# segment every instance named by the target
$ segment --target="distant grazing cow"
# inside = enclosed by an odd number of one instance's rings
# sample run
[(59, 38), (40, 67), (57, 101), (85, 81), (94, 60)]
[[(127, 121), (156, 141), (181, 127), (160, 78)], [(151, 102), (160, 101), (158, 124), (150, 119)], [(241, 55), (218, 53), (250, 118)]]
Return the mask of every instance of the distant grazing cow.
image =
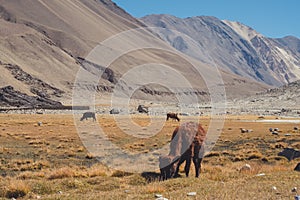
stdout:
[(120, 110), (118, 109), (113, 108), (113, 109), (110, 110), (110, 114), (120, 114)]
[(141, 113), (148, 113), (149, 112), (149, 108), (143, 105), (139, 105), (137, 109), (138, 112)]
[(269, 128), (269, 132), (273, 132), (273, 128)]
[(241, 133), (249, 133), (254, 131), (252, 129), (248, 129), (240, 128)]
[(300, 151), (295, 150), (291, 148), (285, 148), (283, 151), (278, 153), (278, 156), (282, 156), (286, 157), (290, 162), (292, 160), (300, 157)]
[[(199, 177), (203, 155), (202, 147), (206, 136), (206, 132), (200, 124), (192, 122), (186, 122), (179, 126), (175, 129), (172, 136), (172, 140), (170, 146), (170, 151), (169, 156), (177, 159), (173, 159), (170, 163), (171, 163), (168, 169), (174, 169), (175, 167), (175, 172), (170, 176), (174, 177), (178, 176), (179, 168), (181, 164), (185, 161), (186, 162), (185, 169), (185, 173), (188, 178), (191, 163), (192, 159), (195, 167), (195, 177)], [(160, 167), (162, 166), (160, 162)]]
[(83, 121), (85, 118), (87, 120), (89, 118), (93, 118), (94, 121), (96, 121), (96, 116), (94, 112), (87, 112), (83, 113), (83, 115), (80, 120), (81, 121)]
[(176, 120), (179, 122), (180, 120), (177, 113), (167, 113), (167, 119), (165, 120), (169, 120), (169, 118)]

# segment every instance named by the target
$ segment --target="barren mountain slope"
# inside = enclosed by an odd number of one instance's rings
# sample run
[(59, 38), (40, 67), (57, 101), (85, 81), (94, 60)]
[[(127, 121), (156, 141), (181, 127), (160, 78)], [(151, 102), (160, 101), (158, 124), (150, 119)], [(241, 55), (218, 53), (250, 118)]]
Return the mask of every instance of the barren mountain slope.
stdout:
[[(0, 21), (1, 26), (0, 35), (1, 38), (0, 43), (1, 48), (0, 59), (2, 77), (1, 78), (0, 86), (12, 85), (16, 89), (31, 95), (30, 89), (37, 87), (27, 82), (31, 81), (19, 78), (15, 78), (17, 73), (22, 73), (24, 76), (31, 75), (45, 82), (70, 94), (72, 85), (79, 66), (77, 62), (77, 57), (84, 57), (101, 41), (119, 32), (134, 28), (140, 25), (134, 18), (125, 19), (110, 11), (102, 1), (49, 1), (39, 1), (31, 0), (27, 1), (17, 0), (0, 0), (0, 14), (2, 18)], [(8, 68), (7, 65), (14, 65), (19, 69), (13, 70)]]
[[(156, 31), (163, 39), (179, 50), (201, 61), (206, 61), (210, 56), (209, 62), (214, 64), (223, 69), (241, 76), (249, 78), (273, 86), (279, 86), (299, 79), (300, 75), (299, 52), (295, 51), (295, 44), (293, 48), (289, 48), (290, 42), (286, 42), (283, 45), (283, 40), (276, 40), (267, 38), (257, 32), (249, 27), (237, 22), (222, 21), (214, 17), (204, 16), (187, 18), (183, 19), (168, 15), (152, 15), (146, 16), (141, 19), (146, 25), (160, 27)], [(300, 42), (298, 38), (294, 38), (294, 42)], [(204, 53), (199, 55), (199, 51)]]
[(299, 80), (300, 76), (300, 58), (299, 49), (300, 39), (291, 36), (279, 39), (273, 39), (265, 37), (247, 26), (237, 22), (223, 21), (230, 26), (244, 39), (249, 42), (252, 46), (258, 53), (259, 59), (268, 67), (269, 75), (274, 77), (282, 84), (290, 83), (294, 81)]
[[(11, 85), (16, 90), (31, 95), (46, 96), (70, 104), (74, 81), (79, 68), (86, 63), (85, 58), (99, 44), (109, 50), (109, 55), (103, 55), (101, 51), (97, 56), (101, 58), (109, 58), (120, 53), (122, 44), (131, 47), (142, 45), (147, 47), (157, 43), (162, 46), (168, 46), (163, 41), (153, 35), (148, 31), (144, 31), (139, 34), (123, 38), (116, 43), (106, 47), (106, 42), (114, 39), (116, 34), (145, 26), (109, 0), (92, 1), (88, 0), (67, 0), (63, 1), (57, 0), (25, 0), (0, 0), (0, 38), (0, 66), (1, 74), (0, 87)], [(179, 56), (174, 56), (174, 53), (164, 52), (146, 48), (125, 53), (116, 59), (110, 66), (111, 70), (107, 70), (95, 89), (100, 93), (112, 92), (118, 79), (127, 72), (137, 66), (147, 63), (162, 63), (170, 66), (185, 76), (196, 90), (191, 92), (200, 95), (206, 90), (206, 86), (200, 76), (195, 76), (195, 68), (191, 66)], [(252, 94), (267, 88), (266, 86), (228, 73), (221, 72), (224, 79), (228, 97), (233, 97)], [(152, 97), (155, 93), (159, 96), (166, 90), (162, 87), (144, 86), (147, 88), (137, 93), (136, 97), (141, 98)], [(204, 75), (215, 76), (208, 63), (197, 62), (197, 67), (205, 71)], [(85, 69), (92, 73), (96, 71), (105, 69), (97, 63)], [(123, 90), (128, 89), (126, 83), (122, 83)], [(145, 69), (144, 74), (150, 73), (152, 69)], [(159, 69), (154, 73), (161, 74)], [(88, 85), (84, 85), (88, 89), (92, 89)], [(171, 95), (168, 91), (163, 95)]]

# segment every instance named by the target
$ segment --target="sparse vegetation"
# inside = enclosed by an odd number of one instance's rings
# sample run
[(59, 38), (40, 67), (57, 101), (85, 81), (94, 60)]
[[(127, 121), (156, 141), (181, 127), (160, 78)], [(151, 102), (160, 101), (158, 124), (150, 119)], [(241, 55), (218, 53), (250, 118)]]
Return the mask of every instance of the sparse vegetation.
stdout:
[(31, 189), (29, 185), (26, 182), (18, 180), (10, 180), (10, 181), (6, 187), (5, 186), (5, 191), (4, 191), (6, 199), (7, 198), (16, 198), (23, 197), (29, 193)]
[[(180, 171), (181, 177), (162, 182), (158, 181), (158, 170), (147, 175), (111, 169), (99, 163), (93, 155), (87, 152), (76, 133), (72, 120), (72, 116), (48, 115), (39, 116), (33, 115), (29, 116), (21, 115), (0, 115), (1, 125), (5, 124), (5, 128), (0, 129), (0, 153), (1, 157), (0, 168), (0, 198), (8, 198), (37, 199), (37, 197), (44, 199), (99, 199), (99, 195), (105, 199), (154, 199), (156, 194), (161, 194), (168, 199), (187, 199), (187, 192), (197, 192), (196, 199), (292, 199), (295, 194), (290, 191), (294, 186), (299, 188), (300, 173), (292, 170), (300, 159), (289, 162), (286, 158), (277, 156), (277, 153), (287, 146), (297, 147), (300, 142), (300, 133), (296, 132), (289, 136), (282, 135), (278, 137), (268, 133), (269, 124), (257, 123), (251, 121), (239, 120), (233, 116), (227, 118), (222, 134), (211, 152), (203, 159), (202, 172), (199, 179), (194, 178), (194, 169), (192, 164), (190, 177), (186, 179), (182, 165)], [(153, 148), (159, 148), (169, 142), (173, 130), (177, 122), (167, 122), (161, 132), (149, 139), (138, 139), (130, 140), (116, 125), (112, 117), (105, 116), (101, 118), (101, 125), (109, 131), (111, 140), (121, 147), (134, 152), (144, 152), (149, 151)], [(142, 125), (149, 123), (149, 119), (140, 115), (134, 117), (135, 122)], [(293, 129), (292, 124), (281, 124), (277, 125), (283, 133)], [(240, 127), (251, 128), (253, 132), (244, 134), (240, 134)], [(202, 117), (201, 121), (206, 128), (209, 123), (209, 117)], [(250, 170), (239, 170), (246, 164), (251, 166)], [(35, 121), (44, 121), (43, 126), (35, 126)], [(250, 119), (257, 119), (257, 116), (249, 116)], [(247, 119), (247, 116), (239, 116), (239, 118)], [(275, 192), (272, 188), (274, 185), (277, 189)], [(182, 120), (190, 120), (186, 118)]]

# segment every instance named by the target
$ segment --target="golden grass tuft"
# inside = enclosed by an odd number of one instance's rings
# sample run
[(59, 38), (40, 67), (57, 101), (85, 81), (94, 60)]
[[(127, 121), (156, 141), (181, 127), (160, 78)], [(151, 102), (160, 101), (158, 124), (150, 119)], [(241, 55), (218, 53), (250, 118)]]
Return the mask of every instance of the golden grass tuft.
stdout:
[(101, 165), (98, 165), (94, 166), (88, 169), (87, 173), (89, 177), (105, 176), (107, 176), (108, 170), (105, 166)]
[[(51, 184), (49, 184), (49, 182), (42, 180), (43, 181), (39, 181), (31, 183), (32, 187), (32, 193), (42, 195), (48, 194), (52, 194), (53, 193), (58, 191), (54, 188), (58, 186), (57, 185)], [(34, 199), (36, 199), (35, 197)]]
[(149, 184), (151, 185), (146, 185), (143, 190), (145, 191), (143, 192), (150, 194), (163, 193), (167, 191), (167, 188), (164, 186), (160, 184)]
[(127, 177), (126, 176), (126, 180), (127, 184), (134, 186), (139, 186), (146, 185), (147, 183), (146, 179), (141, 176), (138, 174), (134, 174), (134, 175)]
[(77, 152), (80, 152), (78, 153), (83, 152), (85, 151), (85, 147), (81, 146), (79, 148), (78, 146)]
[(15, 198), (15, 199), (23, 197), (27, 195), (31, 190), (31, 189), (28, 183), (21, 180), (11, 180), (7, 187), (5, 187), (5, 197), (10, 199)]
[(295, 142), (291, 144), (291, 148), (292, 147), (296, 149), (300, 149), (300, 142)]
[(45, 173), (43, 172), (36, 172), (27, 171), (20, 173), (17, 177), (17, 179), (23, 180), (32, 179), (36, 179), (43, 178), (45, 177)]
[(262, 153), (260, 152), (254, 152), (246, 156), (247, 160), (260, 159), (264, 158), (263, 157)]
[(64, 186), (68, 188), (69, 189), (77, 189), (86, 188), (88, 184), (82, 180), (78, 179), (72, 178), (70, 179), (66, 179), (62, 182)]
[(112, 177), (123, 177), (132, 175), (132, 173), (119, 170), (117, 170), (113, 172), (111, 176)]
[(56, 179), (60, 179), (74, 177), (75, 175), (75, 174), (74, 170), (68, 167), (64, 167), (64, 168), (57, 169), (51, 172), (50, 173), (48, 177), (46, 177), (50, 180)]

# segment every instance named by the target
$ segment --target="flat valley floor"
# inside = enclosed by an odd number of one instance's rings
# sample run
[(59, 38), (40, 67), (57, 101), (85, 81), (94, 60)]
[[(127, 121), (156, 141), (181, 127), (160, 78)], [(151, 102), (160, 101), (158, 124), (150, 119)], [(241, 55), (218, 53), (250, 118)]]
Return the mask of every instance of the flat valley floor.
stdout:
[[(119, 116), (117, 120), (115, 116), (109, 115), (97, 115), (97, 121), (93, 123), (92, 119), (79, 121), (80, 117), (67, 114), (0, 114), (0, 199), (23, 197), (21, 199), (155, 199), (158, 194), (168, 199), (282, 199), (293, 199), (297, 194), (292, 188), (297, 187), (300, 196), (300, 172), (293, 170), (300, 159), (289, 161), (285, 158), (276, 155), (286, 147), (300, 149), (300, 132), (297, 128), (300, 124), (300, 118), (287, 118), (276, 116), (225, 116), (224, 126), (218, 128), (221, 133), (214, 145), (212, 151), (208, 152), (203, 160), (200, 178), (194, 178), (194, 169), (192, 164), (189, 178), (184, 177), (183, 166), (180, 172), (181, 177), (163, 181), (158, 181), (159, 169), (137, 173), (113, 169), (99, 162), (92, 153), (88, 152), (81, 140), (82, 135), (89, 134), (82, 132), (78, 133), (75, 124), (80, 124), (87, 127), (96, 125), (102, 128), (111, 142), (120, 148), (133, 153), (146, 153), (159, 148), (169, 143), (173, 131), (179, 122), (166, 120), (165, 116), (155, 116), (152, 120), (163, 123), (163, 128), (155, 130), (156, 134), (148, 138), (128, 136), (124, 130), (131, 131), (131, 123), (138, 125), (146, 132), (151, 120), (149, 116), (145, 115)], [(181, 116), (181, 122), (199, 120), (207, 131), (211, 120), (209, 116), (194, 117), (186, 116)], [(278, 128), (278, 135), (272, 134), (268, 128)], [(248, 170), (240, 170), (247, 164), (252, 167)], [(187, 196), (191, 192), (196, 192), (196, 196)], [(246, 133), (241, 133), (241, 128), (250, 131)]]

